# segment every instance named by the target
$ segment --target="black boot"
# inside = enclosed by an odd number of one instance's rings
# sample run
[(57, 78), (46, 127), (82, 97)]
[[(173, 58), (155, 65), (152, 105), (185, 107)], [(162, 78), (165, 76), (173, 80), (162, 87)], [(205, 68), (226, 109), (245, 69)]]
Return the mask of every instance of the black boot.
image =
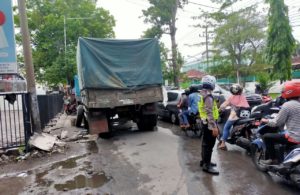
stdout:
[(203, 171), (213, 175), (219, 175), (219, 171), (217, 171), (214, 167), (210, 166), (208, 166), (205, 164), (204, 164), (202, 169)]
[[(217, 166), (217, 164), (212, 162), (211, 161), (210, 166), (215, 167)], [(200, 163), (200, 167), (204, 166), (203, 165), (203, 161), (201, 159)]]

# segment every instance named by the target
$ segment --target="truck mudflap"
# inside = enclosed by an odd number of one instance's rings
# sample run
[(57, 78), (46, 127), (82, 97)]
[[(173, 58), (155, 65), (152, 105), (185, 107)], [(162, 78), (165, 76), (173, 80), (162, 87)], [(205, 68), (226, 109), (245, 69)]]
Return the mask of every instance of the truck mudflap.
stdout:
[(108, 121), (106, 116), (103, 112), (99, 111), (94, 111), (87, 114), (90, 115), (86, 118), (88, 118), (89, 129), (89, 133), (92, 134), (98, 134), (105, 133), (109, 132), (109, 126)]

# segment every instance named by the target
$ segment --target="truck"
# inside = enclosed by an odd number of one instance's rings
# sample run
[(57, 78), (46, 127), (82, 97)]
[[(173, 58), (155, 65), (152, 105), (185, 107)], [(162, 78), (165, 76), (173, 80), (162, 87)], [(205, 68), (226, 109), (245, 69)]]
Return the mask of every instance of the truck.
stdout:
[(84, 125), (88, 130), (90, 134), (99, 134), (99, 136), (105, 138), (110, 137), (113, 130), (116, 125), (125, 123), (129, 121), (135, 122), (140, 130), (154, 130), (157, 124), (157, 102), (162, 101), (163, 99), (162, 85), (163, 81), (161, 67), (159, 45), (157, 39), (136, 39), (130, 40), (112, 39), (86, 38), (80, 37), (78, 41), (77, 50), (77, 65), (78, 81), (81, 99), (77, 112), (76, 126), (80, 126), (82, 121), (84, 121)]

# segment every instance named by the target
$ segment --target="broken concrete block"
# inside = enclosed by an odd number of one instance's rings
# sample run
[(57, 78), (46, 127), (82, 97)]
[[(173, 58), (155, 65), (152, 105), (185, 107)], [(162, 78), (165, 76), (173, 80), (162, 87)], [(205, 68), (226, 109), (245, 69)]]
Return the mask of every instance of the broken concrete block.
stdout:
[(71, 118), (70, 120), (71, 126), (75, 126), (76, 122), (76, 118)]
[(29, 143), (31, 145), (35, 147), (45, 151), (49, 151), (53, 148), (54, 144), (56, 141), (56, 137), (53, 136), (48, 134), (43, 133), (41, 134), (35, 134), (30, 138)]
[(66, 142), (58, 141), (56, 141), (55, 144), (56, 145), (60, 147), (65, 147), (66, 146)]
[(1, 157), (3, 161), (9, 161), (10, 160), (9, 157), (4, 154), (1, 156)]
[(66, 139), (68, 136), (68, 131), (64, 130), (61, 132), (60, 139)]
[(51, 131), (51, 129), (49, 128), (47, 128), (42, 131), (45, 133), (50, 133)]

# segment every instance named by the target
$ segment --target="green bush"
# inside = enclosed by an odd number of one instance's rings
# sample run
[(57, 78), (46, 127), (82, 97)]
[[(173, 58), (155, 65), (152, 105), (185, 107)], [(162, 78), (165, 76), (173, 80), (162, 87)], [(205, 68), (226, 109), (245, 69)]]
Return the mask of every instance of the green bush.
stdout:
[(264, 91), (268, 89), (272, 86), (273, 83), (269, 74), (264, 72), (262, 72), (258, 74), (257, 77), (257, 81), (260, 85), (263, 92)]

